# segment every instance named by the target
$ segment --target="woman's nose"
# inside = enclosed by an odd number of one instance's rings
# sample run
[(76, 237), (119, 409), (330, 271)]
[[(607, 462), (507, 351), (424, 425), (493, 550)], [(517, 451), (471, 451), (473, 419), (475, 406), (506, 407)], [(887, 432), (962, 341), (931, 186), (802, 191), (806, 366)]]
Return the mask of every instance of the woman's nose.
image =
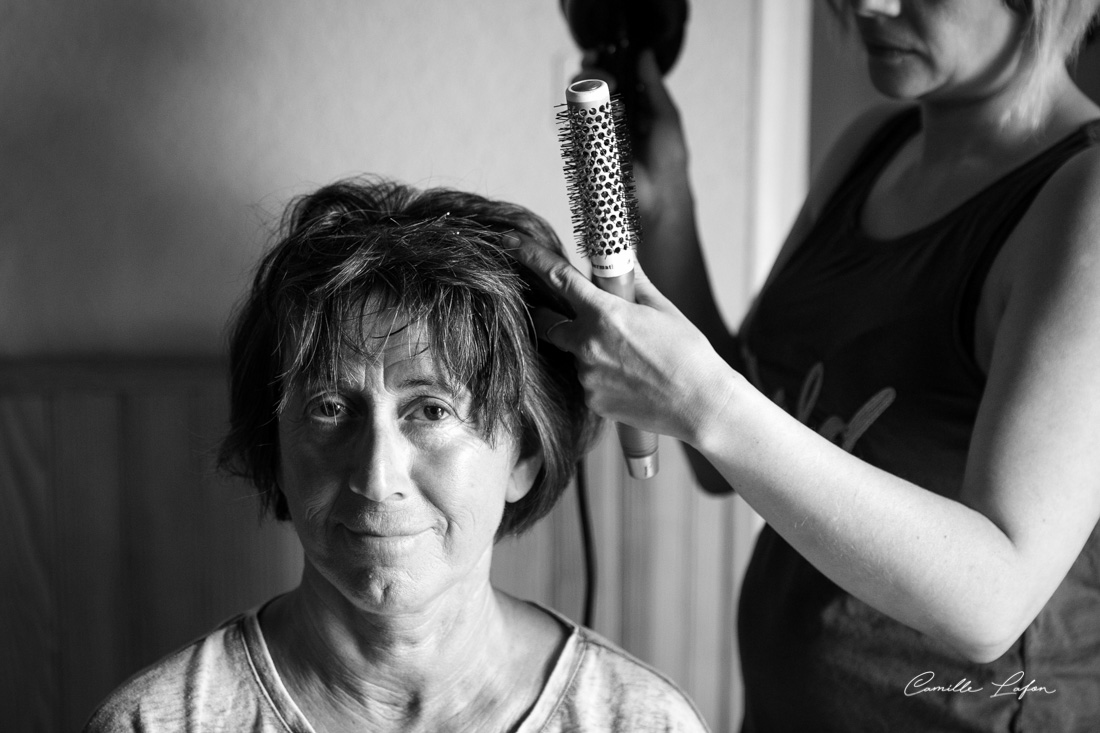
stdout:
[(869, 16), (880, 15), (894, 17), (898, 16), (901, 11), (901, 0), (851, 0), (852, 7), (856, 15), (865, 17)]
[(352, 491), (375, 502), (399, 500), (407, 495), (411, 483), (409, 472), (407, 449), (398, 428), (383, 421), (376, 421), (364, 427), (362, 436), (351, 449), (356, 452), (348, 458), (351, 466), (349, 486)]

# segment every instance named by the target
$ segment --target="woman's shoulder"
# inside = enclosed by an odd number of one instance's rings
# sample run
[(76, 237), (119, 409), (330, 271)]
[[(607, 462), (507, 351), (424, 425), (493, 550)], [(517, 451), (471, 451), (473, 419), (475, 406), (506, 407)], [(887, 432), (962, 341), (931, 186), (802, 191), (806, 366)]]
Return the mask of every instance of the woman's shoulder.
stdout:
[[(1083, 126), (1077, 134), (1085, 137), (1088, 144), (1084, 146), (1058, 167), (1044, 184), (1010, 238), (1008, 250), (1018, 265), (1026, 270), (1031, 269), (1034, 260), (1044, 261), (1065, 258), (1068, 263), (1083, 256), (1091, 259), (1100, 253), (1100, 237), (1095, 236), (1100, 227), (1100, 119)], [(1054, 247), (1053, 242), (1058, 242), (1060, 246)]]
[(609, 730), (707, 731), (707, 726), (692, 700), (671, 678), (590, 629), (578, 626), (578, 642), (581, 647), (576, 679), (575, 706), (612, 717)]
[(1054, 172), (1044, 189), (1046, 201), (1040, 201), (1050, 209), (1067, 213), (1075, 213), (1088, 216), (1100, 213), (1100, 206), (1096, 197), (1097, 189), (1100, 184), (1100, 114), (1098, 117), (1082, 125), (1073, 135), (1081, 140), (1075, 146), (1081, 147)]
[(558, 731), (553, 722), (562, 722), (563, 729), (583, 731), (679, 731), (694, 733), (708, 730), (703, 718), (687, 694), (667, 676), (594, 631), (576, 623), (554, 610), (534, 603), (530, 604), (556, 620), (568, 630), (568, 637), (547, 687), (554, 700), (550, 726), (539, 730)]
[[(197, 715), (216, 710), (228, 716), (244, 700), (261, 695), (249, 649), (247, 626), (255, 614), (239, 614), (229, 619), (212, 631), (190, 642), (133, 675), (109, 695), (92, 715), (84, 729), (85, 733), (99, 733), (140, 730), (158, 731), (184, 729)], [(249, 705), (253, 713), (257, 706)]]

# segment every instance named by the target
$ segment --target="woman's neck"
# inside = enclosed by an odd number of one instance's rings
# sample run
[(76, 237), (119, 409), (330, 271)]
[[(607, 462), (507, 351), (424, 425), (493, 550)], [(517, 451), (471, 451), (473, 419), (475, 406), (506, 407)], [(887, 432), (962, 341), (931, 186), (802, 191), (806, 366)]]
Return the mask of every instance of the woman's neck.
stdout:
[[(1063, 67), (1045, 73), (1042, 85), (1044, 93), (1041, 99), (1029, 99), (1030, 88), (1017, 80), (979, 98), (947, 101), (925, 100), (921, 102), (922, 130), (919, 139), (919, 162), (932, 168), (947, 163), (957, 164), (971, 161), (1003, 161), (1042, 149), (1083, 122), (1084, 107), (1088, 102), (1074, 85)], [(1034, 107), (1026, 114), (1020, 112), (1029, 104)]]
[(1031, 158), (1100, 113), (1096, 106), (1075, 87), (1064, 70), (1059, 74), (1050, 74), (1041, 112), (1042, 125), (1036, 126), (1009, 111), (1019, 108), (1020, 90), (1007, 87), (977, 99), (950, 102), (925, 100), (921, 102), (922, 126), (920, 132), (900, 148), (878, 176), (862, 208), (860, 225), (868, 235), (882, 239), (893, 239), (918, 230), (943, 216), (1002, 176)]
[(523, 688), (531, 679), (517, 681), (516, 611), (510, 598), (497, 594), (487, 580), (474, 589), (464, 588), (464, 601), (452, 604), (443, 599), (415, 612), (391, 615), (364, 613), (307, 567), (301, 586), (267, 607), (261, 621), (276, 667), (296, 702), (318, 731), (343, 727), (353, 722), (373, 730), (456, 730), (473, 718), (487, 721), (502, 713), (514, 722), (534, 701), (542, 683)]

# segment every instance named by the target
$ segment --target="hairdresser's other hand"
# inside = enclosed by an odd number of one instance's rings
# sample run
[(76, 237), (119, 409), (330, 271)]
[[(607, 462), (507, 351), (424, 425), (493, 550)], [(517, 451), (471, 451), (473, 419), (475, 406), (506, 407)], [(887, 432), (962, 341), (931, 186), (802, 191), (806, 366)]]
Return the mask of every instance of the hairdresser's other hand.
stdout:
[[(688, 153), (679, 112), (669, 93), (653, 51), (647, 48), (638, 57), (637, 79), (639, 84), (639, 93), (635, 101), (636, 106), (628, 110), (630, 126), (634, 134), (631, 141), (637, 198), (643, 221), (643, 229), (648, 229), (652, 221), (660, 218), (663, 210), (682, 203), (688, 182)], [(611, 72), (596, 65), (597, 53), (589, 51), (582, 59), (581, 71), (573, 80), (597, 78), (606, 81), (613, 95), (618, 90), (618, 81)]]
[(641, 89), (634, 113), (636, 117), (633, 124), (637, 135), (632, 141), (636, 193), (644, 231), (653, 231), (669, 218), (682, 219), (692, 214), (683, 208), (692, 206), (688, 173), (689, 154), (679, 112), (666, 86), (653, 52), (648, 50), (639, 55), (638, 74)]
[(548, 342), (574, 355), (589, 407), (606, 418), (652, 432), (666, 434), (693, 445), (704, 432), (709, 419), (732, 393), (737, 374), (717, 355), (701, 332), (636, 268), (636, 304), (601, 291), (565, 259), (539, 246), (523, 245), (514, 255), (548, 284), (577, 313), (573, 320), (547, 309), (534, 313), (536, 329)]

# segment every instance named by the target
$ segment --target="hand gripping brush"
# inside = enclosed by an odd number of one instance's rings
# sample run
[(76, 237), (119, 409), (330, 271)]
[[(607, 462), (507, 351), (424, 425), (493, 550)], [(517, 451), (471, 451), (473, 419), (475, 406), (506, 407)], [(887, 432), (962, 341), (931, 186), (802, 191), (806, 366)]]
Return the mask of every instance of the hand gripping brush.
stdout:
[[(581, 253), (591, 261), (593, 280), (603, 290), (634, 302), (634, 269), (635, 247), (639, 238), (639, 227), (630, 156), (621, 104), (611, 98), (607, 84), (599, 80), (580, 80), (567, 87), (565, 104), (558, 113), (559, 134), (572, 215), (574, 234)], [(657, 436), (619, 423), (618, 434), (630, 475), (635, 478), (650, 478), (658, 472)]]

